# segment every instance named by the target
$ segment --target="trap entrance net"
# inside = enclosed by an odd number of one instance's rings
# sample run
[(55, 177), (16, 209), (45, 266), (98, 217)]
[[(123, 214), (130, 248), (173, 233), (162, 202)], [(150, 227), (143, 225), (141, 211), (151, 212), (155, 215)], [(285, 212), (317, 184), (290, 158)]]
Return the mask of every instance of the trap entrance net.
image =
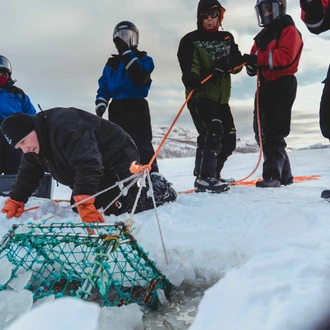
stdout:
[[(3, 258), (7, 258), (12, 264), (12, 273), (10, 279), (5, 283), (0, 283), (0, 291), (11, 287), (11, 282), (21, 276), (26, 276), (26, 271), (31, 274), (25, 288), (33, 292), (34, 301), (53, 294), (56, 298), (67, 296), (75, 296), (84, 300), (97, 302), (102, 306), (119, 306), (134, 303), (154, 309), (158, 307), (158, 289), (163, 290), (167, 298), (173, 286), (157, 268), (155, 262), (151, 261), (130, 232), (130, 228), (121, 222), (109, 224), (60, 223), (46, 224), (30, 224), (14, 225), (3, 238), (0, 244), (0, 263)], [(87, 234), (86, 229), (93, 230), (94, 234)]]

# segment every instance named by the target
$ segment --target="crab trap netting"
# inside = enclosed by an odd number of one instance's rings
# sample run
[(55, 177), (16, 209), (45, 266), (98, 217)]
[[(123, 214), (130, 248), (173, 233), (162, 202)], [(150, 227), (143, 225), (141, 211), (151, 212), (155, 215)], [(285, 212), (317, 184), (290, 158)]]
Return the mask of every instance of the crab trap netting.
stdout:
[[(52, 224), (32, 224), (14, 225), (3, 238), (0, 244), (0, 260), (6, 257), (12, 265), (12, 271), (10, 279), (5, 283), (0, 283), (0, 291), (11, 288), (11, 281), (30, 273), (30, 277), (25, 288), (33, 292), (34, 301), (53, 294), (56, 298), (66, 296), (75, 296), (84, 300), (97, 302), (102, 306), (119, 306), (134, 303), (156, 309), (158, 305), (158, 289), (163, 290), (167, 298), (169, 296), (172, 286), (168, 280), (157, 268), (155, 263), (151, 261), (130, 232), (130, 228), (123, 223), (104, 224), (64, 223)], [(95, 232), (91, 234), (85, 233), (88, 228)]]

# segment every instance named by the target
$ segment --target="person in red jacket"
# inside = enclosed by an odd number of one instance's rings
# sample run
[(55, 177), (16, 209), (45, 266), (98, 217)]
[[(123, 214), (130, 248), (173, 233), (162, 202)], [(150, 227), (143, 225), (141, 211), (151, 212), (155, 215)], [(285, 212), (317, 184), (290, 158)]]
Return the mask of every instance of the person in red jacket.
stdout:
[(295, 77), (298, 67), (303, 46), (301, 35), (295, 26), (293, 19), (286, 12), (286, 0), (257, 0), (255, 8), (257, 14), (259, 26), (264, 27), (255, 38), (250, 54), (244, 55), (248, 75), (254, 76), (258, 73), (260, 84), (257, 92), (255, 104), (253, 124), (256, 139), (259, 145), (259, 134), (257, 118), (257, 108), (259, 107), (261, 122), (261, 131), (263, 152), (264, 156), (262, 180), (257, 182), (255, 186), (265, 188), (293, 184), (293, 178), (289, 159), (285, 149), (287, 145), (285, 139), (290, 133), (291, 109), (296, 97), (297, 81)]
[[(315, 34), (319, 34), (330, 29), (330, 0), (300, 0), (301, 9), (301, 18), (310, 32)], [(330, 65), (329, 67), (326, 78), (323, 82), (324, 86), (320, 104), (320, 128), (322, 133), (324, 137), (330, 139)], [(328, 189), (321, 192), (321, 197), (322, 197), (330, 201), (330, 190)]]

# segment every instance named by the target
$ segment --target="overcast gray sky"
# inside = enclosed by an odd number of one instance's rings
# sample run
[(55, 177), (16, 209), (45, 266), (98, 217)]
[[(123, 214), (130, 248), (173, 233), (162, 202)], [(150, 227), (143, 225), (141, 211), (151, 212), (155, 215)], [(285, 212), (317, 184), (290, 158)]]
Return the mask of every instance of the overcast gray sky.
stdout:
[[(152, 75), (153, 82), (148, 99), (150, 106), (153, 125), (171, 125), (184, 100), (184, 90), (181, 81), (181, 74), (176, 55), (179, 42), (183, 35), (196, 28), (196, 16), (197, 0), (168, 0), (164, 1), (144, 0), (56, 0), (3, 0), (1, 4), (2, 17), (0, 26), (1, 44), (0, 54), (8, 57), (13, 66), (13, 76), (17, 81), (16, 85), (24, 90), (30, 97), (34, 105), (40, 104), (43, 109), (60, 106), (65, 107), (73, 106), (93, 112), (98, 80), (108, 57), (116, 51), (112, 39), (113, 28), (120, 21), (129, 20), (136, 24), (140, 32), (140, 50), (145, 50), (154, 59), (155, 69)], [(305, 45), (298, 74), (298, 94), (294, 107), (293, 121), (291, 139), (297, 134), (307, 134), (316, 142), (327, 142), (321, 136), (318, 126), (318, 112), (320, 96), (323, 86), (321, 82), (325, 77), (329, 62), (330, 32), (319, 36), (312, 35), (301, 22), (300, 15), (299, 0), (289, 0), (287, 13), (291, 15), (302, 34)], [(253, 42), (253, 38), (261, 29), (258, 25), (254, 9), (255, 1), (243, 0), (219, 1), (227, 9), (222, 27), (232, 33), (242, 53), (249, 52)], [(256, 86), (255, 78), (249, 78), (244, 70), (233, 78), (231, 105), (238, 131), (238, 137), (252, 136), (252, 117), (253, 99)], [(185, 108), (176, 125), (190, 128), (194, 128), (188, 112)]]

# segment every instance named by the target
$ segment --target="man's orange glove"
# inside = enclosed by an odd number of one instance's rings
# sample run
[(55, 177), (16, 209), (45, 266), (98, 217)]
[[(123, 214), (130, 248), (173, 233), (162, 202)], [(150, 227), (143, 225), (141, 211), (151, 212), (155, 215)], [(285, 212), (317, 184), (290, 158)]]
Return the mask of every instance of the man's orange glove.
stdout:
[[(105, 222), (103, 217), (101, 213), (97, 211), (94, 205), (94, 202), (95, 198), (90, 198), (90, 199), (83, 203), (77, 206), (77, 209), (81, 218), (83, 222), (88, 223), (96, 223), (100, 222), (104, 223)], [(77, 203), (91, 196), (87, 195), (76, 195), (78, 196), (73, 196), (74, 199), (76, 203)]]
[(16, 201), (10, 198), (8, 198), (5, 202), (4, 206), (2, 209), (2, 213), (7, 213), (6, 218), (9, 219), (13, 217), (20, 217), (24, 211), (24, 203), (22, 202)]

